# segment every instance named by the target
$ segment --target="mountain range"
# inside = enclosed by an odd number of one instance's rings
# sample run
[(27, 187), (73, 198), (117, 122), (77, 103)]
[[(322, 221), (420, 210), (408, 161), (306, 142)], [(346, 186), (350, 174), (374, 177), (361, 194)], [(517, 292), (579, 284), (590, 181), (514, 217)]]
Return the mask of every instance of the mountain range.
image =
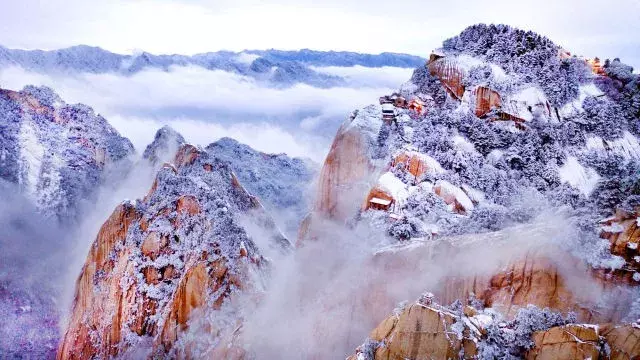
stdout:
[[(578, 57), (542, 35), (508, 26), (478, 24), (449, 39), (426, 60), (386, 54), (371, 57), (349, 53), (287, 52), (276, 51), (160, 57), (139, 55), (125, 69), (166, 68), (181, 61), (200, 66), (227, 66), (243, 74), (265, 73), (253, 66), (306, 66), (407, 64), (416, 60), (414, 74), (392, 94), (384, 94), (344, 117), (320, 170), (306, 160), (259, 152), (226, 137), (205, 147), (192, 146), (174, 129), (162, 127), (142, 155), (87, 105), (68, 105), (50, 89), (30, 86), (20, 91), (0, 91), (0, 195), (5, 206), (0, 221), (9, 231), (0, 240), (3, 249), (9, 249), (0, 265), (0, 313), (12, 323), (1, 328), (0, 351), (12, 358), (29, 357), (67, 359), (108, 358), (182, 358), (243, 359), (283, 358), (416, 359), (632, 359), (640, 357), (640, 76), (618, 59), (603, 61)], [(0, 51), (0, 57), (40, 71), (123, 71), (123, 57), (93, 48), (80, 47), (60, 53)], [(86, 245), (68, 306), (59, 305), (61, 276), (55, 269), (55, 254), (78, 242)], [(136, 200), (120, 199), (96, 224), (90, 209), (120, 194), (116, 189), (132, 189)], [(70, 238), (89, 221), (98, 230)], [(235, 57), (260, 56), (240, 66)], [(280, 74), (268, 80), (286, 85)]]
[(46, 51), (10, 49), (0, 46), (0, 67), (17, 66), (30, 71), (46, 73), (115, 73), (130, 75), (145, 70), (155, 69), (166, 71), (175, 66), (196, 66), (211, 70), (221, 70), (251, 77), (268, 83), (274, 86), (290, 86), (296, 83), (303, 83), (322, 88), (344, 85), (344, 78), (318, 71), (314, 67), (324, 67), (337, 66), (341, 67), (358, 66), (377, 68), (386, 66), (406, 68), (413, 68), (424, 62), (423, 58), (406, 54), (386, 53), (375, 55), (350, 52), (327, 52), (304, 49), (299, 51), (261, 50), (248, 50), (241, 52), (222, 51), (197, 54), (192, 56), (180, 55), (158, 55), (142, 52), (131, 55), (116, 54), (100, 48), (82, 45), (63, 49)]

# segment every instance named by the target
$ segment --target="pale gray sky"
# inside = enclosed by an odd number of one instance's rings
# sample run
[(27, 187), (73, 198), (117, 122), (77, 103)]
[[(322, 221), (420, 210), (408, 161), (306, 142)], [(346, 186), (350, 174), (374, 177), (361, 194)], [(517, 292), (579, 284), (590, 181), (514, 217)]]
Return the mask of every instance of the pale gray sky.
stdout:
[(52, 49), (80, 44), (95, 45), (120, 53), (141, 49), (154, 53), (177, 53), (188, 54), (225, 49), (232, 50), (275, 48), (290, 49), (346, 50), (375, 53), (389, 51), (426, 55), (446, 38), (458, 33), (472, 23), (505, 23), (546, 35), (572, 52), (589, 57), (618, 57), (640, 69), (640, 0), (580, 1), (522, 0), (471, 1), (455, 0), (362, 1), (324, 0), (320, 6), (318, 0), (276, 0), (268, 2), (256, 0), (0, 0), (0, 44), (8, 47)]

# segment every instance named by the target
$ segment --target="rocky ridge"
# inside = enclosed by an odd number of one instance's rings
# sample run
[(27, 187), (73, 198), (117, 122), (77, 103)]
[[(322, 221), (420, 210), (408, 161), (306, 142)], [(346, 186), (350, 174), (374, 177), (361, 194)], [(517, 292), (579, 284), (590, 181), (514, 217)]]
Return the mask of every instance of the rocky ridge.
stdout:
[[(283, 252), (289, 251), (290, 245), (278, 230), (257, 199), (246, 192), (227, 164), (216, 159), (207, 152), (190, 145), (181, 145), (172, 163), (163, 166), (147, 196), (140, 201), (121, 203), (103, 226), (93, 244), (77, 283), (75, 299), (70, 321), (58, 351), (58, 359), (64, 359), (124, 355), (152, 357), (157, 356), (205, 356), (230, 358), (242, 355), (242, 348), (233, 346), (241, 328), (243, 314), (261, 297), (270, 265), (262, 253), (267, 247)], [(238, 216), (249, 213), (262, 232), (261, 249), (238, 222)], [(192, 343), (186, 334), (190, 326), (205, 326), (212, 335), (210, 347)], [(213, 321), (199, 324), (190, 316), (197, 311), (211, 314)]]

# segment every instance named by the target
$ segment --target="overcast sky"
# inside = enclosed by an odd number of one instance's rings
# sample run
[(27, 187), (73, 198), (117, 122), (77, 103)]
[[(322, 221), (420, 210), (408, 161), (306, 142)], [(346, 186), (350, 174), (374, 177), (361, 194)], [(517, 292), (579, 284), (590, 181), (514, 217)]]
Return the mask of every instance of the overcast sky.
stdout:
[(640, 0), (593, 1), (523, 0), (470, 1), (466, 0), (351, 1), (337, 0), (307, 0), (275, 0), (268, 3), (259, 0), (0, 0), (0, 44), (8, 47), (52, 49), (80, 44), (100, 46), (112, 51), (124, 53), (142, 49), (154, 53), (175, 53), (190, 54), (209, 51), (277, 48), (290, 49), (346, 50), (375, 53), (388, 51), (427, 55), (445, 39), (458, 33), (472, 23), (505, 23), (544, 34), (571, 51), (585, 56), (620, 57), (627, 63), (640, 67)]

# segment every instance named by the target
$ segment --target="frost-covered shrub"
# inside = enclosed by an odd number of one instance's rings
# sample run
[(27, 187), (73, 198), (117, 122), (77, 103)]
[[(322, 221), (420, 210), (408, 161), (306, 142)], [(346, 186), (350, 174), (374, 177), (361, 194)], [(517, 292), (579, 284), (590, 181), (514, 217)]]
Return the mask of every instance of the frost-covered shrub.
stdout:
[(388, 234), (393, 237), (401, 241), (408, 240), (413, 237), (417, 237), (423, 235), (419, 221), (415, 217), (411, 216), (412, 217), (407, 216), (392, 223), (388, 230)]
[[(584, 62), (576, 58), (560, 59), (558, 55), (560, 48), (547, 38), (530, 31), (525, 31), (504, 25), (493, 25), (478, 24), (469, 27), (456, 37), (446, 40), (443, 44), (443, 50), (454, 53), (462, 52), (499, 65), (509, 73), (515, 74), (525, 82), (530, 83), (537, 83), (545, 92), (552, 105), (561, 106), (576, 98), (578, 94), (579, 85), (584, 83), (590, 78), (590, 71)], [(488, 78), (487, 69), (483, 68), (472, 69), (464, 83), (472, 84)]]
[(469, 217), (459, 222), (457, 227), (451, 230), (457, 233), (479, 233), (489, 231), (496, 231), (502, 229), (509, 224), (510, 210), (503, 206), (489, 203), (483, 203), (476, 207)]
[(628, 314), (624, 319), (624, 321), (629, 322), (640, 322), (640, 294), (637, 294), (635, 301), (633, 302), (631, 306)]
[(43, 105), (51, 107), (56, 103), (61, 103), (62, 99), (49, 87), (45, 86), (40, 86), (28, 85), (23, 88), (22, 91), (35, 97)]
[(499, 136), (494, 130), (496, 128), (486, 121), (479, 119), (474, 116), (469, 116), (464, 119), (464, 125), (461, 125), (461, 130), (478, 151), (483, 155), (487, 155), (494, 149), (503, 145)]
[(433, 125), (427, 117), (414, 131), (414, 143), (418, 148), (422, 152), (436, 156), (449, 150), (453, 149), (453, 144), (450, 139), (452, 132), (446, 127), (439, 125)]
[(419, 66), (414, 72), (411, 78), (411, 82), (417, 86), (417, 92), (431, 96), (436, 106), (442, 106), (447, 100), (448, 96), (439, 79), (431, 75), (427, 67), (425, 66)]
[(466, 88), (479, 85), (488, 84), (492, 76), (492, 69), (490, 65), (486, 64), (481, 65), (472, 67), (464, 76), (463, 80), (463, 84)]
[(611, 97), (615, 101), (620, 104), (623, 117), (626, 119), (630, 130), (640, 136), (640, 75), (634, 74), (631, 66), (624, 64), (617, 58), (612, 61), (607, 60), (603, 67), (607, 77), (602, 77), (598, 79), (596, 83), (604, 93)]
[(487, 328), (487, 333), (486, 338), (479, 342), (479, 359), (521, 359), (524, 353), (534, 345), (532, 338), (532, 334), (537, 331), (543, 331), (552, 327), (565, 325), (575, 321), (575, 315), (570, 314), (565, 318), (560, 313), (551, 311), (548, 308), (542, 309), (532, 305), (530, 305), (525, 308), (520, 309), (513, 320), (508, 322), (493, 322)]
[(408, 212), (419, 218), (425, 219), (432, 214), (437, 214), (442, 211), (446, 211), (446, 204), (441, 198), (432, 192), (428, 191), (417, 191), (408, 197), (403, 208)]
[(589, 71), (581, 60), (571, 58), (560, 60), (556, 55), (548, 59), (544, 67), (538, 70), (537, 77), (537, 82), (541, 87), (545, 93), (551, 105), (559, 107), (577, 98), (579, 91), (579, 85), (586, 80), (586, 75)]
[(623, 111), (619, 105), (606, 99), (597, 98), (592, 96), (587, 96), (583, 102), (584, 113), (582, 117), (585, 130), (593, 133), (601, 137), (606, 140), (613, 140), (621, 136), (627, 128), (627, 123), (623, 115)]

